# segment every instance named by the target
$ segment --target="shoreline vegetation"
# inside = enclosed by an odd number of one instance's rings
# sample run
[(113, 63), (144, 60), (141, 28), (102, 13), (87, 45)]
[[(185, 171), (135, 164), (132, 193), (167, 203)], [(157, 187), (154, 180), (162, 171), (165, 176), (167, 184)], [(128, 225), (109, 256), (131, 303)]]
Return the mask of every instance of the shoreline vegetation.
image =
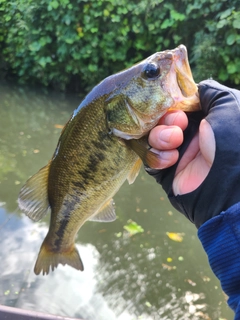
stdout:
[(185, 0), (181, 2), (173, 0), (166, 1), (162, 0), (100, 0), (96, 1), (82, 0), (54, 0), (50, 1), (42, 0), (38, 1), (30, 0), (0, 0), (0, 79), (13, 80), (23, 84), (39, 85), (55, 89), (59, 91), (80, 92), (85, 93), (100, 81), (108, 76), (132, 65), (156, 52), (174, 48), (182, 43), (188, 48), (189, 58), (195, 81), (197, 82), (211, 77), (230, 86), (240, 88), (240, 7), (237, 0), (216, 2), (215, 0)]

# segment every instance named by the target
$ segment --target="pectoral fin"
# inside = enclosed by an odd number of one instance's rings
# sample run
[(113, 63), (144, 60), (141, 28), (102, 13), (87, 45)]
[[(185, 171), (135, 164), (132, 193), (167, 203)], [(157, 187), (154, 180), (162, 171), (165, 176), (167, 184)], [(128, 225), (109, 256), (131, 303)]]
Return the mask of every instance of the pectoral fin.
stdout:
[(50, 207), (48, 199), (48, 179), (50, 163), (48, 165), (39, 170), (36, 174), (29, 178), (25, 184), (21, 189), (18, 199), (18, 203), (20, 210), (26, 214), (30, 218), (35, 221), (37, 221), (41, 219), (50, 211)]
[(102, 222), (111, 222), (116, 220), (116, 216), (114, 207), (114, 203), (113, 199), (109, 199), (98, 211), (97, 214), (93, 216), (88, 219), (89, 221)]
[(157, 168), (159, 167), (159, 163), (161, 160), (161, 159), (159, 154), (147, 149), (145, 145), (141, 144), (138, 140), (133, 139), (131, 140), (127, 140), (125, 141), (128, 146), (140, 157), (144, 164), (149, 166), (151, 168)]

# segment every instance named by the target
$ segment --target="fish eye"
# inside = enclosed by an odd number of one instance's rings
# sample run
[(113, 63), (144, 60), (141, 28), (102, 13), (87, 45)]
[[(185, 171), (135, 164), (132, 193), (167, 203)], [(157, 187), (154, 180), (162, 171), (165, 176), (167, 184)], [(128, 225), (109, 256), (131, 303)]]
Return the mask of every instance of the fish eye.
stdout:
[(150, 63), (146, 65), (143, 70), (142, 73), (143, 78), (148, 79), (152, 79), (157, 78), (160, 74), (160, 69), (156, 64)]

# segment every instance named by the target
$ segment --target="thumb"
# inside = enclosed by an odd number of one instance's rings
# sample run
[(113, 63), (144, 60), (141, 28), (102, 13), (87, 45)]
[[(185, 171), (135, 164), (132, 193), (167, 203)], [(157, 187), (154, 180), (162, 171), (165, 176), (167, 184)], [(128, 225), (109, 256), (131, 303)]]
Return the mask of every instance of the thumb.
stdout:
[(210, 169), (213, 163), (215, 155), (216, 147), (216, 143), (214, 133), (211, 126), (207, 121), (208, 120), (203, 119), (200, 124), (199, 131), (199, 146), (202, 156), (206, 162), (207, 166), (209, 166), (209, 170)]
[(180, 161), (176, 173), (172, 186), (174, 195), (182, 195), (191, 192), (195, 190), (201, 185), (208, 175), (214, 160), (216, 146), (214, 134), (211, 125), (204, 119), (200, 122), (199, 130), (199, 134), (194, 137), (184, 155)]

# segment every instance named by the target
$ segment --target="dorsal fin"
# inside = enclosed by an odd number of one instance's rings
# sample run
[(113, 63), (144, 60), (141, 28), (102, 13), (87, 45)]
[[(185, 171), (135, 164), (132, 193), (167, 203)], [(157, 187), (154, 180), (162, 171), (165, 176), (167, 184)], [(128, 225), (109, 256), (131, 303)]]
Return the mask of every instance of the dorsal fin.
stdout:
[(18, 199), (18, 203), (20, 210), (26, 214), (30, 218), (35, 221), (42, 219), (48, 212), (50, 208), (48, 197), (48, 179), (50, 163), (37, 172), (36, 174), (29, 178), (23, 187), (21, 188)]
[(102, 222), (111, 222), (116, 220), (116, 216), (114, 207), (114, 203), (113, 199), (109, 199), (98, 211), (97, 214), (93, 216), (88, 219), (89, 221)]

